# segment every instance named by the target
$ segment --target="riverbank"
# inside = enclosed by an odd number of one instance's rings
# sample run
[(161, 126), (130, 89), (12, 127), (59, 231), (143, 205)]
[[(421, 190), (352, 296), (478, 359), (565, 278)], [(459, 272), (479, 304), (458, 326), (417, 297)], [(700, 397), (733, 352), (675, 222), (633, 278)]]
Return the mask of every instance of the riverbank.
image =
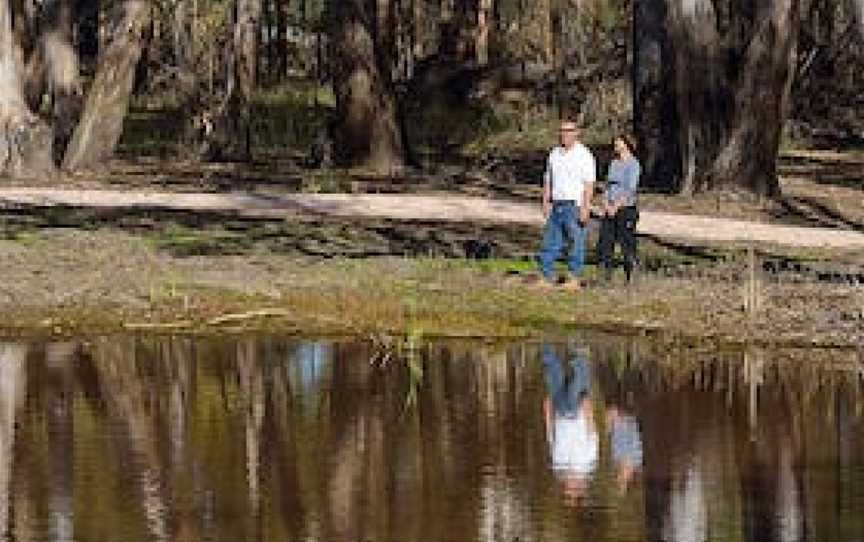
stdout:
[[(462, 337), (531, 337), (583, 328), (614, 330), (626, 334), (660, 335), (669, 340), (724, 345), (753, 343), (776, 346), (814, 346), (851, 348), (859, 346), (864, 322), (864, 285), (848, 281), (854, 277), (829, 277), (798, 262), (775, 268), (760, 263), (752, 280), (746, 251), (714, 249), (684, 260), (656, 245), (643, 248), (647, 261), (668, 263), (643, 272), (635, 285), (627, 285), (619, 278), (609, 284), (593, 281), (593, 268), (588, 268), (588, 286), (583, 292), (541, 291), (531, 279), (531, 263), (515, 260), (383, 256), (332, 258), (276, 250), (254, 241), (242, 251), (205, 255), (178, 252), (167, 244), (166, 233), (53, 227), (39, 229), (0, 241), (0, 258), (4, 284), (0, 287), (1, 333), (7, 336), (76, 336), (125, 332), (193, 333), (230, 333), (260, 331), (323, 335), (408, 335)], [(181, 235), (174, 231), (172, 240), (182, 247)]]

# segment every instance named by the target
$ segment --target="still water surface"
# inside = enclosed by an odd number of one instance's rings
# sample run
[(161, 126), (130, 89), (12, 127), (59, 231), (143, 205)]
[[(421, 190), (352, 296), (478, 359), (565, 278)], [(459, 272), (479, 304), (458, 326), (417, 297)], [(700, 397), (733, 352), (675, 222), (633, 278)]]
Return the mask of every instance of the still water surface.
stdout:
[(564, 343), (493, 346), (481, 343), (434, 343), (385, 351), (365, 342), (300, 340), (269, 337), (218, 339), (120, 337), (81, 342), (0, 345), (0, 528), (7, 540), (106, 541), (495, 541), (736, 541), (864, 541), (864, 408), (861, 371), (852, 366), (794, 366), (765, 352), (671, 356), (646, 343), (613, 337), (581, 336)]

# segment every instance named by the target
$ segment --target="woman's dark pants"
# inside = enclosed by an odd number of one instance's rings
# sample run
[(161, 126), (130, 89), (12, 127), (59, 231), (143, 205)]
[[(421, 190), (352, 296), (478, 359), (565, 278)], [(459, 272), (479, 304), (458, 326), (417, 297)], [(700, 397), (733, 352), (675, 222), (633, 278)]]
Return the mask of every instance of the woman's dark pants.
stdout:
[(606, 276), (610, 276), (614, 261), (614, 250), (616, 242), (621, 245), (625, 272), (628, 281), (630, 280), (636, 260), (637, 243), (636, 236), (636, 226), (639, 216), (638, 210), (635, 206), (621, 207), (614, 216), (602, 218), (598, 245), (598, 258)]

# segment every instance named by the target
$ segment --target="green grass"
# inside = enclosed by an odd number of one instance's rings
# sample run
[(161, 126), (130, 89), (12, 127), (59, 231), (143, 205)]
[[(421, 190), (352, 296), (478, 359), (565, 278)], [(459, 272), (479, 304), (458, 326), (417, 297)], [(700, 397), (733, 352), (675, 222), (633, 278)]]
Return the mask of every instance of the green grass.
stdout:
[(222, 255), (246, 252), (254, 243), (254, 239), (244, 232), (236, 232), (228, 231), (218, 228), (195, 229), (179, 224), (171, 224), (151, 238), (152, 244), (157, 248), (171, 252), (175, 256), (218, 254)]

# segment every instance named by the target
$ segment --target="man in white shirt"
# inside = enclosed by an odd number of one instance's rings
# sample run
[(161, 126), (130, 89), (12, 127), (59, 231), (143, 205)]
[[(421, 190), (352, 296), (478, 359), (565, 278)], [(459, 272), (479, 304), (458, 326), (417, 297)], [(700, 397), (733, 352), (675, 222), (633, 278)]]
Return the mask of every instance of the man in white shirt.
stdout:
[(553, 270), (554, 263), (564, 250), (566, 242), (570, 243), (568, 266), (570, 276), (564, 287), (575, 291), (580, 288), (579, 278), (584, 264), (586, 232), (593, 189), (596, 178), (596, 163), (591, 151), (579, 141), (579, 130), (574, 122), (565, 120), (560, 123), (559, 132), (561, 144), (552, 149), (547, 159), (544, 181), (542, 206), (546, 222), (542, 244), (538, 257), (539, 266), (545, 280), (540, 283), (545, 286), (555, 285), (556, 279)]

